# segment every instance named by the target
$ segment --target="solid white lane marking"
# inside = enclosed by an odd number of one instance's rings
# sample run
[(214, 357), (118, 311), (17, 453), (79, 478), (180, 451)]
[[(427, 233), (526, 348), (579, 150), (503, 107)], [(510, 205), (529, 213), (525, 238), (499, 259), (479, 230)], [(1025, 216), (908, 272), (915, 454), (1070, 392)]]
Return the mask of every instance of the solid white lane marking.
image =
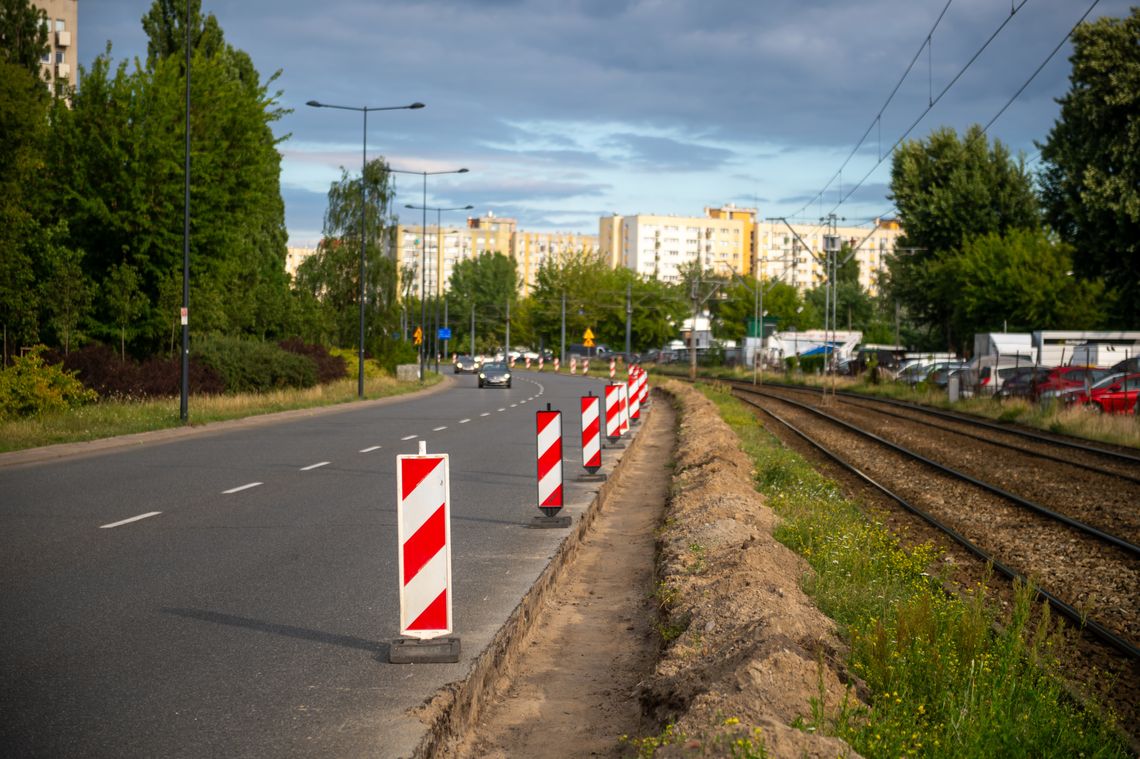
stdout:
[(263, 484), (262, 482), (253, 482), (229, 490), (223, 491), (223, 494), (232, 494), (243, 491), (249, 489), (257, 487)]
[(381, 449), (381, 446), (377, 445), (360, 450), (359, 453), (369, 453)]
[(491, 412), (484, 412), (480, 414), (481, 417), (485, 417), (489, 416)]
[(332, 462), (326, 461), (324, 462), (320, 462), (306, 467), (302, 467), (300, 471), (308, 471), (312, 470), (329, 465)]
[(448, 429), (446, 425), (442, 426), (438, 426), (431, 431), (436, 432)]
[(465, 424), (470, 422), (472, 420), (469, 418), (465, 418), (467, 419), (463, 419), (458, 422), (460, 424)]
[(420, 436), (414, 434), (412, 435), (406, 436), (401, 438), (402, 441), (406, 441), (414, 439)]
[(146, 513), (133, 517), (112, 523), (107, 524), (100, 526), (100, 529), (108, 529), (113, 528), (155, 516), (160, 515), (162, 512), (155, 511)]

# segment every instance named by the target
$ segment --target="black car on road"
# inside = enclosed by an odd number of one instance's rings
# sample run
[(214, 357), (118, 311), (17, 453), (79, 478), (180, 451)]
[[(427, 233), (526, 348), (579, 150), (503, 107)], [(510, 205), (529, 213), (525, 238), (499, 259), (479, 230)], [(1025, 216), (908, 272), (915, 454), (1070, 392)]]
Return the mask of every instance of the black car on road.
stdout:
[(489, 363), (483, 365), (479, 371), (478, 377), (479, 377), (478, 383), (480, 388), (491, 386), (511, 387), (511, 373), (508, 367), (505, 363)]

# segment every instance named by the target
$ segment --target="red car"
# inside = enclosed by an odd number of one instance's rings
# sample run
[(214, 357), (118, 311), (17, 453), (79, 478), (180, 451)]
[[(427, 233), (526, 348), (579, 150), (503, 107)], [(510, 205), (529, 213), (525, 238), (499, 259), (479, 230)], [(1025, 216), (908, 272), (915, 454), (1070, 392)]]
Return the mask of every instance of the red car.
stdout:
[(1061, 395), (1064, 391), (1074, 388), (1091, 386), (1111, 373), (1112, 370), (1086, 366), (1076, 366), (1071, 365), (1052, 368), (1045, 377), (1036, 384), (1035, 392), (1038, 399), (1055, 398)]
[(1094, 409), (1108, 413), (1136, 413), (1137, 398), (1140, 394), (1140, 373), (1133, 373), (1094, 393), (1089, 403)]

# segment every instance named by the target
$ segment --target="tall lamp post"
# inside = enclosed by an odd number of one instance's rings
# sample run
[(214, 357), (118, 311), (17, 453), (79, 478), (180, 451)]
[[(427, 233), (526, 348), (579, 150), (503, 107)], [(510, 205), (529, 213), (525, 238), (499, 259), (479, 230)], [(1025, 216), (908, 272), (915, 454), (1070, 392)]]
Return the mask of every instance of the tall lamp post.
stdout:
[[(461, 207), (446, 207), (448, 208), (419, 206), (411, 204), (405, 204), (405, 208), (413, 210), (422, 210), (426, 216), (426, 211), (433, 210), (437, 213), (437, 258), (435, 282), (435, 294), (436, 326), (438, 331), (438, 297), (440, 293), (440, 283), (442, 270), (441, 266), (442, 248), (441, 213), (447, 211), (472, 210), (475, 206), (469, 204)], [(422, 231), (424, 242), (425, 269), (426, 267), (426, 228)], [(436, 350), (436, 369), (438, 373), (438, 350)], [(466, 168), (454, 173), (462, 173), (467, 171)]]
[[(457, 174), (468, 173), (469, 169), (463, 168), (452, 170), (430, 171), (414, 171), (388, 168), (391, 173), (396, 173), (420, 175), (423, 177), (422, 213), (421, 236), (423, 240), (422, 250), (423, 264), (421, 275), (421, 333), (426, 324), (426, 220), (427, 207), (426, 203), (427, 193), (427, 176), (432, 175)], [(420, 380), (424, 382), (425, 374), (426, 346), (421, 342), (420, 359)]]
[(367, 116), (369, 111), (408, 110), (421, 109), (425, 107), (423, 103), (417, 102), (408, 105), (388, 107), (359, 107), (327, 104), (311, 99), (305, 105), (316, 108), (329, 108), (361, 112), (363, 116), (363, 135), (361, 193), (361, 246), (359, 266), (359, 334), (358, 357), (358, 397), (364, 397), (365, 285), (366, 218), (366, 180), (365, 176), (367, 148)]

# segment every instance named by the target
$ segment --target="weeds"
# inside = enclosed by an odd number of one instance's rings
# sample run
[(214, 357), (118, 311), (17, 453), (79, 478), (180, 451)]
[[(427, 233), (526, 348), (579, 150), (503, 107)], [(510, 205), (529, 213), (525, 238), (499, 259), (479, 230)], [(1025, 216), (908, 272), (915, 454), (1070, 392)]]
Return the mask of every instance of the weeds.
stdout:
[(783, 520), (775, 537), (805, 557), (815, 571), (805, 585), (821, 610), (839, 623), (850, 645), (849, 667), (865, 682), (872, 695), (870, 708), (843, 707), (838, 715), (826, 715), (817, 707), (803, 726), (840, 735), (864, 756), (1128, 756), (1107, 718), (1078, 709), (1066, 695), (1062, 681), (1051, 673), (1065, 646), (1047, 610), (1035, 608), (1033, 588), (1017, 586), (1012, 611), (1005, 616), (987, 602), (984, 583), (957, 598), (948, 597), (930, 568), (938, 564), (938, 552), (929, 544), (904, 550), (895, 536), (844, 498), (838, 488), (769, 436), (742, 405), (722, 393), (708, 392), (757, 465), (757, 486)]

